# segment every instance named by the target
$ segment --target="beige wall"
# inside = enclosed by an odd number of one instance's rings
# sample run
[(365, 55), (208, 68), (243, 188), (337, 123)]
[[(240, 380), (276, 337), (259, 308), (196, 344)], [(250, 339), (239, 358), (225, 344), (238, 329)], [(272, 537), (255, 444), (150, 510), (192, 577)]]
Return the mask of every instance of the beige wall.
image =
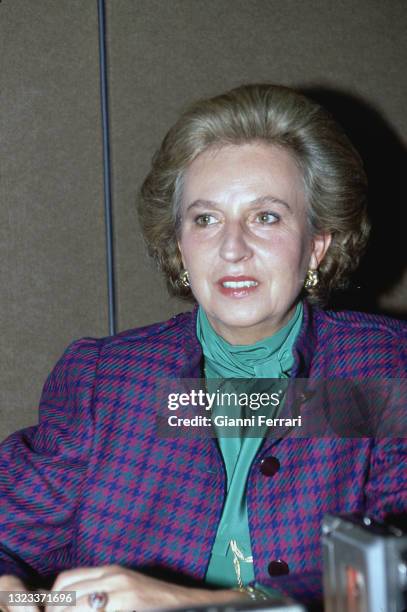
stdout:
[(0, 212), (1, 304), (0, 437), (17, 428), (36, 421), (38, 399), (43, 382), (52, 365), (70, 341), (82, 335), (105, 334), (107, 322), (100, 134), (97, 29), (97, 16), (94, 3), (80, 0), (4, 0), (0, 5), (0, 72), (1, 78), (0, 133)]
[[(134, 200), (152, 154), (182, 107), (197, 97), (214, 94), (240, 83), (266, 80), (307, 88), (326, 100), (365, 151), (372, 180), (373, 216), (378, 226), (374, 248), (364, 272), (364, 292), (373, 308), (376, 300), (383, 310), (399, 315), (406, 311), (407, 278), (402, 279), (405, 247), (400, 217), (404, 198), (405, 147), (407, 139), (406, 86), (405, 72), (407, 13), (404, 1), (302, 0), (107, 0), (113, 194), (119, 330), (163, 319), (186, 306), (167, 297), (162, 280), (146, 258), (137, 227)], [(82, 335), (103, 335), (107, 333), (106, 284), (103, 215), (102, 157), (99, 106), (97, 9), (95, 0), (5, 0), (0, 4), (1, 120), (1, 233), (2, 289), (1, 320), (3, 344), (1, 374), (0, 437), (16, 428), (36, 421), (37, 400), (45, 375), (68, 342)], [(362, 300), (352, 296), (350, 306)]]

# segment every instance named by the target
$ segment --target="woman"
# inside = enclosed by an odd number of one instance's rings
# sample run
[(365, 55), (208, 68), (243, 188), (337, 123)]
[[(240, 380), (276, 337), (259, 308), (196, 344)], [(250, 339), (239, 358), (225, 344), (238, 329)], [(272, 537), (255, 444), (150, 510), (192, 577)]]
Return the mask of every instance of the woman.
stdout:
[[(213, 379), (306, 379), (365, 377), (384, 379), (405, 377), (404, 331), (399, 321), (357, 313), (328, 313), (319, 308), (333, 288), (341, 287), (358, 263), (370, 230), (366, 216), (366, 181), (360, 157), (332, 118), (316, 104), (288, 88), (269, 85), (249, 85), (193, 105), (167, 134), (142, 189), (138, 213), (149, 250), (164, 272), (171, 292), (195, 300), (199, 306), (166, 322), (100, 340), (84, 339), (70, 346), (46, 382), (42, 399), (39, 426), (16, 433), (2, 444), (0, 588), (57, 577), (52, 590), (74, 590), (83, 609), (143, 609), (193, 605), (242, 597), (261, 598), (275, 590), (306, 600), (321, 597), (320, 523), (325, 512), (366, 512), (378, 518), (406, 509), (402, 457), (406, 445), (399, 439), (346, 438), (300, 439), (287, 435), (275, 438), (158, 436), (156, 425), (163, 408), (154, 399), (156, 380), (206, 377), (209, 390)], [(279, 408), (269, 406), (269, 416), (277, 416)]]

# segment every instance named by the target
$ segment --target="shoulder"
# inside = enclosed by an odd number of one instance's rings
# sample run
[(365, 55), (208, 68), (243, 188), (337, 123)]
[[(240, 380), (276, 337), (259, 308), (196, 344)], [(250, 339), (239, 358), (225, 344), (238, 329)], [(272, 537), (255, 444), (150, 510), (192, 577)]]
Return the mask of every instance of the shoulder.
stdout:
[(68, 364), (70, 370), (75, 372), (78, 368), (88, 370), (100, 370), (100, 368), (123, 372), (128, 368), (136, 363), (150, 369), (152, 374), (156, 370), (166, 374), (167, 369), (178, 367), (184, 358), (186, 338), (195, 339), (195, 312), (185, 312), (174, 316), (169, 320), (137, 328), (128, 329), (113, 336), (98, 338), (87, 337), (73, 342), (67, 349), (59, 362), (65, 371)]
[(369, 314), (355, 311), (332, 311), (313, 308), (313, 316), (317, 331), (318, 343), (326, 353), (334, 357), (346, 367), (351, 363), (357, 368), (360, 375), (374, 374), (380, 376), (404, 377), (406, 375), (407, 361), (406, 347), (407, 325), (402, 321), (385, 316)]
[(184, 312), (176, 315), (165, 321), (137, 328), (132, 328), (121, 332), (113, 336), (107, 337), (102, 339), (105, 350), (114, 349), (114, 347), (137, 345), (138, 348), (153, 346), (165, 345), (178, 342), (185, 331), (193, 327), (195, 318), (193, 312)]
[(131, 328), (118, 333), (112, 336), (107, 336), (98, 338), (90, 337), (84, 337), (69, 344), (66, 354), (78, 352), (81, 354), (97, 349), (105, 351), (123, 346), (138, 345), (136, 346), (164, 343), (171, 341), (174, 337), (178, 337), (181, 331), (193, 324), (194, 312), (184, 312), (176, 315), (165, 321), (152, 324), (136, 328)]
[(401, 334), (405, 336), (407, 332), (407, 324), (400, 320), (381, 315), (370, 314), (362, 312), (345, 310), (343, 311), (323, 310), (314, 308), (315, 316), (320, 325), (342, 334), (347, 334), (357, 336), (369, 333), (377, 334), (389, 339), (399, 338)]

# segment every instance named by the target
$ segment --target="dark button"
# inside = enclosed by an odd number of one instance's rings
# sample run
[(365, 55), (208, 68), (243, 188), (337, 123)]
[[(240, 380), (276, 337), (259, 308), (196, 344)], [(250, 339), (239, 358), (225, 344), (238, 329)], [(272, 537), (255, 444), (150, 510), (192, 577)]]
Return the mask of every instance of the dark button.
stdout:
[(260, 466), (260, 470), (262, 474), (269, 477), (273, 476), (277, 473), (280, 468), (280, 464), (279, 460), (275, 457), (267, 457), (262, 460)]
[(268, 566), (268, 572), (270, 576), (277, 576), (289, 574), (289, 567), (285, 561), (281, 559), (276, 559), (278, 560), (271, 561)]

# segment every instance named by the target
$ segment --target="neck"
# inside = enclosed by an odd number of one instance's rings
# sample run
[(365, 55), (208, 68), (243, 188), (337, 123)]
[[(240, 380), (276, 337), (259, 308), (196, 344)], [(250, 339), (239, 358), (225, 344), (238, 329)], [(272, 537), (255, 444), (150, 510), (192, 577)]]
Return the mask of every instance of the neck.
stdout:
[(250, 345), (272, 336), (285, 326), (295, 313), (297, 304), (294, 304), (292, 308), (277, 322), (272, 322), (268, 320), (263, 321), (252, 326), (242, 327), (238, 327), (226, 326), (216, 319), (207, 314), (206, 316), (212, 327), (216, 332), (219, 335), (231, 345)]

